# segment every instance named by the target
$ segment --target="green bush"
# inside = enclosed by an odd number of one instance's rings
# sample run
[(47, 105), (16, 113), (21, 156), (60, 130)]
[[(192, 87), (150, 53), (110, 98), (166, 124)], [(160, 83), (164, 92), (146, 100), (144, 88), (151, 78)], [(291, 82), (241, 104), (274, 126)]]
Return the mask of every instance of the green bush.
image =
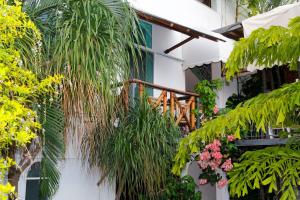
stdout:
[[(166, 185), (168, 173), (171, 171), (170, 167), (180, 135), (180, 131), (171, 118), (167, 115), (162, 115), (159, 110), (154, 109), (145, 101), (136, 102), (130, 107), (128, 112), (124, 113), (119, 119), (119, 122), (113, 133), (108, 136), (100, 143), (94, 143), (99, 146), (93, 149), (98, 149), (97, 152), (89, 156), (89, 160), (92, 165), (100, 166), (104, 175), (102, 178), (108, 177), (111, 181), (116, 179), (117, 185), (117, 195), (123, 199), (139, 199), (140, 195), (148, 196), (152, 199), (156, 199), (158, 194)], [(100, 138), (94, 138), (97, 142)], [(98, 129), (97, 131), (102, 131)]]

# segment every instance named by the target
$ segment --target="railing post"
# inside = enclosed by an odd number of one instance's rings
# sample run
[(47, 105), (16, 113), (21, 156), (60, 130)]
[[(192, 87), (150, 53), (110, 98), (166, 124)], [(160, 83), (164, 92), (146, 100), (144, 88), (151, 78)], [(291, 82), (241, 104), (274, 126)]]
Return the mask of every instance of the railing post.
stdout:
[(129, 83), (125, 83), (123, 88), (123, 92), (124, 92), (123, 94), (124, 96), (123, 95), (125, 107), (125, 111), (126, 113), (129, 109)]
[(191, 98), (192, 100), (190, 108), (190, 119), (191, 129), (194, 130), (195, 128), (195, 112), (194, 114), (195, 110), (195, 98), (193, 95)]
[(142, 99), (144, 91), (144, 85), (141, 83), (138, 84), (139, 95), (140, 99)]
[(201, 124), (200, 113), (199, 114), (200, 111), (199, 110), (201, 106), (200, 103), (200, 98), (198, 98), (200, 97), (196, 98), (196, 102), (197, 106), (196, 107), (197, 111), (196, 124), (196, 128), (200, 128)]
[(173, 119), (174, 117), (175, 112), (174, 103), (174, 93), (172, 92), (170, 92), (170, 115)]
[(165, 114), (167, 110), (167, 91), (166, 90), (162, 91), (164, 92), (163, 101), (163, 113)]

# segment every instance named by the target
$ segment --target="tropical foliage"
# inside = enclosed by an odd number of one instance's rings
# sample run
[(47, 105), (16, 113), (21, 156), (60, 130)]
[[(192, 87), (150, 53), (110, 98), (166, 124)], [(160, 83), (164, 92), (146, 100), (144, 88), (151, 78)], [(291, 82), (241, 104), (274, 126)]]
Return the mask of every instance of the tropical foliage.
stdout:
[(47, 100), (45, 100), (40, 104), (41, 106), (37, 109), (38, 111), (39, 120), (43, 128), (42, 137), (42, 149), (41, 154), (42, 152), (41, 169), (41, 177), (48, 177), (41, 180), (40, 184), (40, 193), (42, 197), (47, 197), (49, 198), (53, 196), (57, 190), (59, 186), (60, 174), (59, 170), (57, 166), (59, 161), (63, 159), (65, 151), (65, 147), (64, 140), (65, 142), (64, 133), (64, 114), (62, 110), (62, 104), (60, 95), (55, 98)]
[[(0, 149), (1, 153), (0, 158), (0, 199), (6, 199), (13, 194), (16, 184), (18, 180), (7, 182), (7, 173), (9, 177), (12, 171), (16, 171), (20, 174), (24, 166), (27, 166), (34, 157), (31, 153), (31, 143), (34, 143), (35, 150), (40, 149), (42, 145), (40, 139), (44, 137), (40, 134), (41, 124), (37, 113), (34, 109), (35, 105), (46, 95), (52, 97), (57, 94), (56, 85), (60, 84), (62, 77), (58, 75), (52, 76), (42, 79), (30, 71), (22, 68), (23, 64), (21, 57), (23, 52), (20, 52), (18, 48), (21, 41), (25, 41), (30, 36), (31, 48), (35, 48), (40, 38), (40, 34), (32, 22), (28, 18), (26, 14), (22, 12), (20, 3), (16, 2), (12, 5), (8, 5), (6, 1), (0, 0), (0, 19), (1, 23), (0, 30), (0, 120)], [(14, 161), (14, 156), (17, 151), (22, 153), (20, 164)], [(36, 56), (33, 53), (32, 57)]]
[(209, 142), (228, 134), (234, 134), (235, 138), (240, 138), (240, 134), (241, 130), (249, 130), (253, 125), (259, 130), (266, 131), (266, 125), (278, 125), (282, 126), (289, 123), (290, 116), (294, 116), (300, 105), (300, 82), (296, 82), (291, 84), (286, 85), (281, 88), (266, 94), (261, 94), (239, 105), (234, 109), (225, 114), (205, 123), (203, 127), (194, 131), (187, 137), (181, 140), (180, 145), (175, 160), (175, 164), (173, 168), (173, 172), (180, 175), (180, 171), (184, 166), (191, 153), (195, 153), (199, 151), (202, 142)]
[(226, 77), (231, 78), (237, 73), (241, 70), (245, 68), (249, 65), (253, 64), (262, 68), (270, 68), (275, 65), (288, 65), (291, 70), (296, 70), (299, 58), (300, 52), (300, 17), (297, 17), (291, 20), (287, 28), (279, 26), (273, 26), (268, 29), (260, 28), (252, 32), (248, 38), (244, 38), (237, 42), (226, 64)]
[[(165, 186), (167, 177), (176, 148), (177, 142), (181, 132), (169, 116), (162, 116), (158, 110), (152, 108), (145, 100), (136, 103), (130, 108), (128, 112), (120, 117), (115, 133), (110, 135), (108, 139), (104, 141), (100, 144), (96, 144), (99, 152), (89, 156), (89, 161), (91, 166), (100, 166), (103, 172), (103, 176), (100, 183), (107, 177), (111, 180), (116, 180), (118, 184), (117, 189), (117, 199), (121, 196), (126, 199), (135, 199), (140, 195), (145, 195), (151, 199), (155, 198), (159, 194), (161, 189)], [(83, 148), (88, 148), (89, 143), (84, 143)], [(100, 140), (97, 138), (91, 138), (95, 140)], [(94, 131), (101, 131), (97, 129)]]
[(247, 7), (249, 14), (249, 16), (253, 16), (259, 14), (269, 11), (277, 7), (295, 2), (297, 2), (297, 0), (259, 0), (238, 0), (240, 5)]
[[(130, 65), (135, 62), (139, 52), (135, 45), (141, 39), (136, 14), (126, 1), (118, 0), (30, 0), (25, 3), (24, 8), (30, 17), (37, 25), (43, 34), (42, 57), (42, 68), (33, 69), (43, 74), (56, 73), (64, 74), (65, 79), (63, 86), (63, 105), (62, 109), (65, 116), (65, 138), (67, 143), (73, 142), (79, 146), (83, 146), (82, 150), (83, 158), (89, 161), (90, 167), (98, 167), (111, 177), (120, 171), (119, 166), (112, 167), (109, 159), (121, 158), (121, 160), (111, 160), (117, 164), (122, 160), (126, 166), (135, 165), (138, 161), (124, 160), (122, 149), (114, 149), (120, 153), (117, 157), (111, 156), (107, 157), (103, 152), (110, 154), (117, 153), (109, 151), (115, 146), (107, 146), (111, 139), (116, 139), (120, 134), (115, 133), (114, 123), (117, 119), (117, 113), (123, 112), (123, 105), (119, 97), (119, 89), (120, 83), (127, 81), (129, 77)], [(119, 175), (122, 185), (118, 191), (124, 191), (125, 178), (130, 177), (130, 173), (136, 170), (135, 166), (131, 169), (127, 168), (124, 173)], [(61, 127), (61, 119), (51, 120), (51, 126)], [(151, 179), (153, 174), (149, 173), (147, 179)], [(56, 118), (61, 115), (51, 115)], [(148, 185), (154, 184), (152, 180)]]
[(175, 176), (169, 176), (167, 180), (167, 184), (165, 188), (161, 197), (157, 198), (159, 200), (171, 200), (169, 199), (176, 200), (201, 200), (201, 192), (194, 191), (196, 186), (194, 179), (190, 176), (177, 177)]
[(244, 196), (248, 194), (248, 190), (258, 189), (264, 186), (268, 186), (268, 192), (270, 193), (274, 192), (276, 194), (276, 198), (282, 200), (293, 200), (297, 199), (297, 195), (298, 191), (297, 188), (300, 184), (299, 169), (300, 171), (300, 154), (299, 150), (295, 150), (287, 147), (270, 147), (261, 150), (251, 151), (246, 152), (240, 157), (239, 162), (234, 164), (234, 171), (229, 172), (230, 180), (230, 195), (239, 197)]
[(200, 98), (200, 102), (202, 106), (202, 112), (204, 115), (204, 116), (209, 118), (210, 117), (214, 114), (216, 114), (216, 109), (215, 100), (217, 96), (216, 91), (222, 88), (223, 84), (220, 79), (210, 81), (206, 80), (201, 81), (195, 85), (195, 87), (194, 91), (199, 94), (202, 98)]
[[(117, 110), (121, 105), (117, 98), (117, 88), (111, 87), (128, 79), (130, 68), (130, 57), (135, 58), (136, 52), (134, 41), (138, 40), (137, 36), (139, 31), (135, 13), (126, 2), (119, 0), (77, 0), (73, 1), (65, 0), (43, 0), (41, 1), (31, 0), (26, 2), (24, 7), (33, 21), (37, 24), (44, 36), (43, 67), (43, 73), (48, 73), (53, 71), (64, 75), (67, 81), (64, 82), (64, 104), (63, 109), (66, 116), (68, 130), (72, 129), (73, 136), (77, 137), (80, 141), (84, 134), (91, 134), (88, 130), (92, 129), (94, 125), (91, 121), (95, 122), (102, 126), (101, 133), (95, 133), (103, 136), (109, 134)], [(90, 150), (95, 151), (93, 144)]]

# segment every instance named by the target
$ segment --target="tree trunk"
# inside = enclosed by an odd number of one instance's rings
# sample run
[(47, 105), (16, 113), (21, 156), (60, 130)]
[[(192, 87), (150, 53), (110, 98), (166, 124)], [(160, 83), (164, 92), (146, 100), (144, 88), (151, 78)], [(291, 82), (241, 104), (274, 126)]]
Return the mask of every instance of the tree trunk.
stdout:
[[(9, 170), (8, 175), (8, 180), (11, 185), (15, 187), (15, 193), (17, 194), (18, 192), (18, 185), (21, 174), (21, 172), (18, 168), (14, 167), (11, 167)], [(17, 196), (14, 195), (9, 198), (10, 200), (14, 200), (17, 199)]]

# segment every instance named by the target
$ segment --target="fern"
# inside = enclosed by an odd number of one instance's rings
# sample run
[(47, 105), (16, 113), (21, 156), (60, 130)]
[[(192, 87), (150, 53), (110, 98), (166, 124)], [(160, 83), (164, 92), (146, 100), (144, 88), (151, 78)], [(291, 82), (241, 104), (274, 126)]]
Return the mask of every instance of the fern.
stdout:
[(240, 138), (240, 134), (241, 130), (248, 130), (251, 126), (255, 125), (258, 130), (266, 131), (265, 129), (266, 125), (280, 125), (282, 126), (289, 123), (289, 117), (294, 116), (295, 112), (300, 106), (300, 82), (297, 82), (285, 85), (281, 88), (266, 94), (261, 94), (239, 105), (234, 109), (225, 114), (205, 123), (203, 127), (194, 131), (187, 137), (181, 140), (175, 160), (175, 164), (173, 167), (173, 173), (180, 174), (181, 170), (185, 165), (191, 154), (192, 153), (198, 152), (203, 141), (208, 142), (227, 134), (234, 134), (236, 138)]

